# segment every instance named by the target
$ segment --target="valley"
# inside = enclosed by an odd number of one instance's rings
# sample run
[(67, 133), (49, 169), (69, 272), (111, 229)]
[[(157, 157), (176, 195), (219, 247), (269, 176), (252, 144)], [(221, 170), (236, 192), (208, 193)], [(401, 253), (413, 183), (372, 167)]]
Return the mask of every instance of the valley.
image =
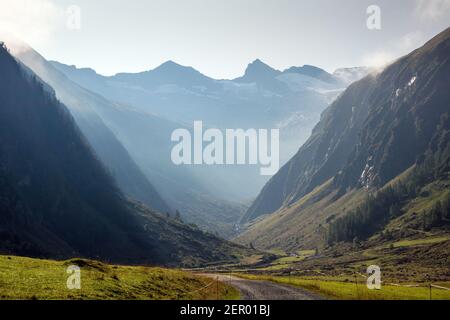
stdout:
[[(426, 300), (450, 300), (450, 90), (450, 27), (420, 46), (379, 69), (365, 67), (341, 68), (332, 73), (308, 64), (277, 69), (258, 59), (248, 64), (241, 76), (231, 79), (215, 79), (171, 60), (142, 72), (101, 75), (93, 69), (82, 68), (47, 59), (30, 46), (22, 42), (0, 43), (0, 300), (10, 300)], [(366, 283), (375, 275), (381, 288), (369, 288)], [(191, 312), (209, 312), (213, 309), (195, 309)]]
[[(196, 159), (184, 159), (183, 165), (177, 165), (171, 162), (172, 149), (175, 145), (170, 138), (174, 132), (188, 132), (191, 137), (195, 136), (194, 123), (201, 120), (204, 130), (224, 131), (241, 129), (245, 131), (258, 129), (279, 130), (279, 155), (269, 173), (287, 161), (307, 138), (314, 124), (328, 104), (348, 86), (348, 82), (317, 67), (307, 66), (278, 71), (258, 59), (248, 65), (243, 76), (236, 79), (220, 80), (209, 78), (192, 68), (169, 61), (149, 71), (123, 74), (107, 77), (97, 74), (93, 69), (79, 68), (52, 61), (48, 64), (76, 84), (113, 102), (115, 107), (98, 111), (100, 116), (116, 135), (126, 149), (172, 210), (178, 210), (185, 221), (196, 224), (208, 231), (216, 232), (223, 237), (230, 238), (236, 235), (235, 228), (250, 202), (270, 177), (261, 174), (260, 165), (239, 161), (237, 165), (221, 165), (219, 154), (214, 154), (219, 164), (211, 165), (188, 165)], [(26, 64), (36, 72), (35, 59), (27, 59)], [(224, 220), (224, 211), (235, 219), (232, 224)], [(223, 153), (222, 158), (224, 163), (237, 163), (237, 159), (228, 160)], [(350, 78), (355, 81), (363, 72)]]

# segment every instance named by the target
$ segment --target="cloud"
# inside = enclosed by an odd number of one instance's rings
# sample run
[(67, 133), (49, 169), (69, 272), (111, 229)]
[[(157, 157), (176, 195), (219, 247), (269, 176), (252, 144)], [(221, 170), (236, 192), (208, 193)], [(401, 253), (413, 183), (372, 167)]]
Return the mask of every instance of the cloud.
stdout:
[(391, 44), (388, 48), (382, 49), (376, 51), (366, 55), (363, 59), (363, 65), (371, 67), (380, 70), (380, 71), (400, 57), (407, 54), (423, 45), (425, 41), (425, 38), (422, 32), (412, 32), (403, 36), (399, 39)]
[(450, 11), (450, 0), (416, 0), (415, 15), (420, 19), (424, 21), (434, 21), (439, 19), (445, 15)]
[(19, 39), (33, 45), (38, 45), (47, 42), (56, 28), (64, 26), (64, 11), (49, 0), (0, 0), (0, 37), (8, 42), (8, 39)]
[(405, 35), (401, 38), (397, 45), (398, 49), (405, 52), (409, 52), (423, 45), (426, 39), (423, 33), (419, 31), (415, 32), (412, 32)]
[(387, 51), (383, 50), (379, 50), (365, 56), (363, 60), (363, 65), (377, 69), (382, 69), (392, 62), (395, 58), (395, 55)]

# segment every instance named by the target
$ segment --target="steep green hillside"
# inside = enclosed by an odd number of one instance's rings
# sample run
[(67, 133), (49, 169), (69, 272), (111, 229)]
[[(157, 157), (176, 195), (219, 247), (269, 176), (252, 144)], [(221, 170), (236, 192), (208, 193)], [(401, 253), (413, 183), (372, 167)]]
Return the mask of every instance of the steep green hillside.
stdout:
[(146, 240), (137, 234), (139, 226), (126, 209), (120, 193), (113, 181), (92, 153), (66, 109), (36, 78), (26, 72), (9, 54), (4, 47), (0, 47), (0, 169), (1, 201), (0, 246), (2, 251), (30, 255), (45, 255), (62, 256), (74, 252), (91, 257), (98, 256), (105, 258), (120, 259), (143, 256), (146, 252), (157, 259), (158, 255), (150, 245), (145, 245)]

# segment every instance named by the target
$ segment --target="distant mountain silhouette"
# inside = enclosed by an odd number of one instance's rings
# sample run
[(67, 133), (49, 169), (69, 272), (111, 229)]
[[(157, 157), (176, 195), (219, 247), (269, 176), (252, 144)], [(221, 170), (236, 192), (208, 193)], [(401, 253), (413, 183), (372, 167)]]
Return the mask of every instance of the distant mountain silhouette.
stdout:
[(261, 60), (257, 59), (248, 65), (248, 67), (246, 68), (244, 76), (234, 79), (235, 82), (245, 83), (249, 83), (253, 82), (257, 83), (262, 82), (273, 80), (277, 76), (281, 74), (281, 72), (273, 68), (261, 61)]
[(193, 87), (197, 86), (210, 85), (212, 79), (205, 76), (191, 67), (182, 66), (172, 61), (168, 61), (154, 69), (149, 71), (138, 73), (120, 73), (114, 76), (114, 81), (123, 82), (138, 85), (146, 89), (154, 89), (161, 85), (177, 85), (183, 87)]
[(309, 65), (305, 65), (301, 67), (291, 67), (282, 72), (286, 74), (293, 73), (305, 75), (310, 77), (318, 79), (327, 83), (330, 83), (342, 86), (343, 87), (345, 86), (344, 82), (339, 78), (331, 74), (320, 68), (313, 66)]

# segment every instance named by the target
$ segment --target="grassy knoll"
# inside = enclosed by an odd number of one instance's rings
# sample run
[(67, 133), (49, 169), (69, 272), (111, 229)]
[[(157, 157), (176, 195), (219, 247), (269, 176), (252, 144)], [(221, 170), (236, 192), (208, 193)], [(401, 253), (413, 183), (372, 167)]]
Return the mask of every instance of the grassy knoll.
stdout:
[[(238, 275), (243, 278), (257, 280), (266, 280), (284, 284), (289, 284), (301, 287), (311, 291), (322, 295), (331, 299), (356, 300), (428, 300), (430, 297), (430, 291), (428, 287), (404, 287), (392, 285), (383, 285), (381, 290), (368, 290), (364, 279), (358, 279), (358, 283), (354, 282), (345, 282), (334, 280), (320, 280), (320, 277), (313, 279), (294, 277), (268, 276), (243, 274)], [(431, 292), (433, 300), (450, 300), (450, 291), (433, 288)], [(450, 283), (444, 283), (443, 285), (450, 287)]]
[(316, 251), (314, 250), (300, 250), (294, 255), (287, 255), (287, 254), (283, 252), (277, 259), (271, 262), (269, 266), (264, 267), (260, 268), (260, 270), (271, 271), (281, 270), (289, 268), (293, 266), (293, 264), (303, 261), (303, 260), (314, 255)]
[[(180, 270), (144, 267), (119, 266), (109, 265), (95, 261), (80, 259), (74, 259), (66, 261), (57, 261), (33, 259), (11, 256), (0, 256), (0, 299), (109, 299), (132, 300), (138, 299), (161, 300), (183, 299), (187, 300), (196, 299), (236, 299), (240, 296), (235, 289), (222, 283), (217, 284), (210, 279), (194, 275)], [(69, 265), (78, 265), (81, 269), (81, 290), (68, 290), (66, 284), (69, 275), (66, 271)]]

